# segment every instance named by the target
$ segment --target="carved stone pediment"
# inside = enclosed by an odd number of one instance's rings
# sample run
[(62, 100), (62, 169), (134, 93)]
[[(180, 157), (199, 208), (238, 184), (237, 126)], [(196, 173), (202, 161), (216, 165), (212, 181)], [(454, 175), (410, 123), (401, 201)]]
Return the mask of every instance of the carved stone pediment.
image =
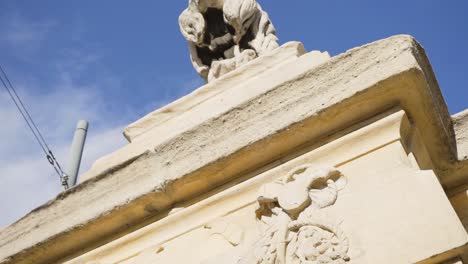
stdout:
[[(346, 179), (336, 168), (329, 166), (318, 166), (307, 164), (294, 169), (281, 179), (277, 181), (263, 185), (257, 199), (255, 214), (256, 220), (260, 233), (259, 237), (252, 242), (242, 244), (236, 243), (237, 248), (231, 253), (211, 259), (203, 264), (218, 263), (221, 258), (223, 263), (253, 264), (343, 264), (350, 260), (347, 254), (349, 249), (349, 242), (347, 237), (340, 227), (340, 222), (328, 216), (322, 209), (334, 205), (338, 198), (338, 193), (346, 186)], [(232, 237), (231, 233), (228, 228), (222, 228), (225, 232), (224, 237)]]

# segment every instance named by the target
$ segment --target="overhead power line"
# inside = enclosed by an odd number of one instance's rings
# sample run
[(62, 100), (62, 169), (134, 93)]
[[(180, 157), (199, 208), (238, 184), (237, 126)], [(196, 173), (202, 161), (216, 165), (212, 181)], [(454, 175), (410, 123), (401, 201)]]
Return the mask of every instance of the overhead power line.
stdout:
[(23, 118), (27, 124), (30, 130), (33, 134), (37, 142), (40, 146), (46, 156), (47, 161), (52, 165), (54, 169), (60, 178), (61, 182), (65, 189), (69, 189), (68, 182), (68, 177), (63, 171), (60, 165), (40, 131), (37, 126), (28, 110), (16, 91), (16, 90), (10, 81), (6, 73), (0, 65), (0, 80), (12, 100)]

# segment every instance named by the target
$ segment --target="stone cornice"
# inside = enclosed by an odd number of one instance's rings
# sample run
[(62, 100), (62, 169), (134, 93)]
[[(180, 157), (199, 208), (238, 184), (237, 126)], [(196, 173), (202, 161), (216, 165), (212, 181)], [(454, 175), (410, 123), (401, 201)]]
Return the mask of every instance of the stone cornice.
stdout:
[[(290, 153), (304, 144), (346, 128), (396, 106), (405, 110), (409, 119), (422, 133), (421, 137), (427, 149), (436, 173), (444, 187), (451, 189), (467, 179), (467, 160), (458, 160), (456, 139), (452, 121), (425, 53), (419, 44), (410, 36), (396, 36), (350, 50), (317, 66), (315, 58), (307, 54), (248, 80), (237, 89), (230, 89), (216, 95), (146, 134), (120, 151), (104, 159), (109, 166), (79, 185), (64, 193), (0, 232), (0, 263), (52, 263), (74, 254), (88, 250), (103, 241), (170, 209), (176, 203), (190, 199), (237, 178), (241, 174), (258, 168)], [(162, 141), (158, 139), (163, 130), (173, 133)]]

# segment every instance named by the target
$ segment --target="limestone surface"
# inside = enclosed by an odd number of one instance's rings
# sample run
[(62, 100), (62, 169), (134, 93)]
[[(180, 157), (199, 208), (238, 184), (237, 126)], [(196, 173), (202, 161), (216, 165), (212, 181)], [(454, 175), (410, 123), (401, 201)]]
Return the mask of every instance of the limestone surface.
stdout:
[[(125, 128), (124, 135), (129, 142), (133, 142), (143, 134), (155, 127), (163, 125), (169, 120), (177, 117), (199, 105), (211, 98), (230, 89), (240, 89), (242, 83), (255, 78), (259, 75), (265, 72), (279, 67), (283, 64), (290, 62), (307, 53), (301, 42), (288, 42), (280, 47), (249, 63), (223, 76), (219, 79), (203, 86), (191, 93), (149, 114)], [(310, 55), (317, 65), (322, 63), (330, 58), (327, 52), (322, 53), (314, 50)]]
[[(277, 67), (273, 67), (245, 81), (238, 79), (238, 89), (225, 89), (202, 99), (188, 107), (182, 99), (180, 112), (164, 121), (163, 125), (150, 126), (127, 146), (101, 160), (101, 165), (88, 173), (87, 180), (60, 195), (0, 232), (0, 263), (50, 263), (67, 261), (115, 240), (110, 246), (120, 244), (116, 239), (150, 223), (163, 224), (168, 222), (179, 227), (186, 221), (167, 221), (184, 202), (211, 197), (221, 188), (240, 182), (245, 175), (257, 175), (271, 167), (301, 155), (304, 148), (311, 147), (318, 149), (327, 142), (329, 136), (352, 128), (396, 107), (404, 111), (408, 120), (407, 125), (418, 129), (408, 129), (398, 126), (397, 131), (410, 134), (392, 139), (377, 149), (371, 148), (348, 160), (360, 161), (341, 167), (339, 171), (348, 169), (362, 185), (349, 183), (336, 197), (353, 205), (349, 208), (339, 203), (320, 210), (347, 212), (348, 219), (356, 219), (381, 228), (367, 231), (359, 229), (360, 224), (354, 221), (342, 223), (346, 235), (372, 249), (364, 258), (369, 259), (380, 259), (382, 255), (397, 259), (403, 256), (416, 262), (435, 254), (441, 259), (456, 257), (457, 251), (444, 252), (465, 244), (466, 234), (460, 232), (462, 226), (449, 204), (441, 185), (446, 189), (457, 188), (467, 180), (468, 161), (458, 159), (456, 133), (433, 72), (423, 49), (411, 36), (396, 36), (350, 50), (317, 65), (317, 57), (312, 52), (292, 59)], [(431, 240), (431, 247), (423, 247), (421, 240), (413, 240), (412, 231), (421, 234), (437, 233), (444, 240)], [(405, 253), (401, 255), (383, 250), (380, 244), (392, 238), (392, 244)], [(396, 204), (406, 204), (405, 211), (412, 217), (403, 223), (399, 215), (390, 214), (388, 208), (397, 212), (401, 208)], [(342, 153), (348, 154), (368, 143), (360, 137)], [(412, 251), (399, 246), (399, 241), (410, 241), (419, 245), (420, 251)], [(227, 235), (233, 241), (220, 244), (220, 240), (209, 240), (215, 245), (225, 245), (226, 249), (239, 241), (240, 237)], [(199, 231), (202, 238), (208, 236), (208, 231), (196, 229), (206, 223), (199, 220), (191, 230)], [(255, 219), (246, 209), (238, 219)], [(319, 157), (326, 157), (341, 145), (333, 145), (332, 149)], [(186, 218), (205, 208), (214, 208), (207, 205), (189, 213)], [(394, 219), (386, 225), (379, 225), (381, 219)], [(375, 218), (369, 218), (366, 209), (373, 209)], [(372, 206), (377, 199), (387, 206)], [(157, 229), (159, 236), (165, 236), (165, 229)], [(319, 237), (336, 235), (321, 231)], [(217, 85), (223, 85), (229, 79), (220, 79)], [(383, 170), (371, 164), (386, 164)], [(384, 130), (377, 126), (373, 131), (378, 134)], [(161, 251), (161, 245), (155, 245), (154, 251)], [(405, 197), (399, 196), (398, 190), (404, 190)], [(237, 208), (248, 208), (249, 201)], [(285, 205), (295, 211), (286, 198)], [(354, 234), (352, 226), (363, 232)], [(351, 261), (359, 255), (359, 251), (350, 257)], [(188, 239), (187, 243), (194, 245), (197, 241)], [(375, 176), (381, 174), (389, 176), (382, 179)], [(374, 196), (363, 199), (370, 191)], [(341, 161), (335, 160), (334, 166), (339, 166)], [(415, 193), (416, 186), (424, 191)], [(311, 235), (304, 233), (305, 237), (316, 239)], [(170, 250), (163, 250), (160, 254), (168, 254)], [(327, 204), (330, 199), (319, 199)], [(136, 254), (136, 248), (127, 251)], [(361, 185), (368, 188), (360, 192)], [(384, 232), (376, 236), (376, 230)], [(384, 203), (395, 200), (399, 203)], [(177, 103), (170, 108), (177, 109)]]
[(207, 264), (224, 263), (228, 264), (253, 263), (350, 263), (440, 263), (460, 255), (468, 237), (433, 171), (422, 169), (418, 143), (419, 129), (413, 125), (404, 111), (395, 108), (355, 125), (328, 138), (316, 141), (314, 145), (305, 148), (260, 170), (245, 174), (242, 178), (219, 188), (216, 192), (177, 205), (177, 209), (144, 227), (71, 260), (66, 264), (93, 263), (200, 263)]

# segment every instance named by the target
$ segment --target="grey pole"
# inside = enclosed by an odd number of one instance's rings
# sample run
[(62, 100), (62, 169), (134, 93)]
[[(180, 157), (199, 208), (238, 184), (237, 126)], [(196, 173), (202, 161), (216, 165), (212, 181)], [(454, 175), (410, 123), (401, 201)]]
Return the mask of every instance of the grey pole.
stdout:
[(79, 171), (81, 160), (86, 138), (89, 123), (85, 120), (81, 120), (77, 123), (77, 127), (74, 135), (73, 140), (71, 147), (69, 159), (67, 166), (66, 174), (68, 175), (68, 185), (70, 188), (76, 185), (76, 183)]

